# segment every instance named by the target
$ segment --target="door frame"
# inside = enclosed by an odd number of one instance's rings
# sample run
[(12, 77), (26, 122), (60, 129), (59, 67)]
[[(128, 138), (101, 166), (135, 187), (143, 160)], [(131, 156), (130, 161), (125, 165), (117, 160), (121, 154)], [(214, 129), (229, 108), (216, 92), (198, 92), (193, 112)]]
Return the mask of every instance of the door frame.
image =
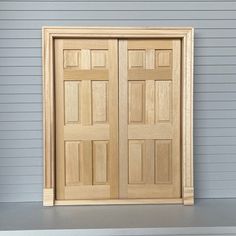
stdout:
[[(43, 48), (42, 52), (43, 66), (43, 118), (44, 172), (43, 204), (46, 206), (60, 205), (93, 204), (149, 204), (153, 203), (158, 204), (175, 204), (194, 205), (193, 168), (193, 75), (194, 29), (191, 27), (106, 27), (49, 27), (47, 26), (42, 28), (42, 42)], [(172, 39), (181, 39), (181, 47), (182, 45), (181, 58), (181, 170), (182, 180), (181, 184), (182, 192), (182, 197), (179, 199), (142, 199), (92, 200), (64, 201), (55, 201), (55, 115), (54, 72), (54, 40), (58, 38), (107, 38), (105, 39), (113, 38), (118, 39), (139, 38), (148, 39), (152, 38), (161, 39), (165, 38)]]

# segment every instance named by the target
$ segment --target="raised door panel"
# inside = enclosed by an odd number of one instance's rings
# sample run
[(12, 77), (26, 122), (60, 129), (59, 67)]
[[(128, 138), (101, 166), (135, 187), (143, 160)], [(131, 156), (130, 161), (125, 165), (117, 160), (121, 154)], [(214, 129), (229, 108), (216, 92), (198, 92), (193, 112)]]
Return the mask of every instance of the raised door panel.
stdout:
[(62, 200), (85, 199), (105, 199), (118, 198), (118, 97), (117, 40), (67, 39), (57, 39), (55, 43), (55, 74), (56, 88), (55, 92), (56, 98), (56, 200)]
[(119, 185), (120, 193), (120, 198), (181, 198), (180, 179), (180, 77), (180, 55), (181, 47), (180, 40), (139, 40), (120, 40), (119, 63), (120, 100), (119, 111), (120, 133), (120, 167), (119, 165), (120, 181)]

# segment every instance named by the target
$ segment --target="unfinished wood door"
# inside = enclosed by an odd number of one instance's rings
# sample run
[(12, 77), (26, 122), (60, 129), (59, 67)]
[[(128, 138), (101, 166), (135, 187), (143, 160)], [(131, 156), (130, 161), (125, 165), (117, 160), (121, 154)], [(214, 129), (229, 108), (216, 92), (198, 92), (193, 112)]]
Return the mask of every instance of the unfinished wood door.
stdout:
[(55, 39), (55, 66), (56, 130), (56, 200), (89, 199), (103, 199), (118, 198), (118, 67), (117, 40), (95, 39)]
[(160, 40), (156, 39), (151, 40), (131, 39), (129, 40), (119, 40), (119, 47), (119, 126), (120, 157), (119, 170), (120, 175), (119, 180), (120, 198), (181, 198), (180, 167), (180, 55), (180, 40)]

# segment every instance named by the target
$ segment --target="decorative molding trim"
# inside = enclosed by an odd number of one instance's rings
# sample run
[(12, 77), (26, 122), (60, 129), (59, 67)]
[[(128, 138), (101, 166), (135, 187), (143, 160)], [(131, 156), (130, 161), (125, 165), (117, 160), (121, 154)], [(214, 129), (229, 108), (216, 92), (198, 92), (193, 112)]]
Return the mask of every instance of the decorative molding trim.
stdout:
[(49, 189), (44, 188), (43, 191), (43, 205), (46, 206), (53, 206), (54, 204), (54, 189), (52, 188), (47, 188)]
[(54, 104), (54, 81), (53, 58), (54, 38), (60, 38), (129, 38), (180, 38), (182, 41), (182, 135), (182, 142), (181, 146), (182, 154), (182, 197), (184, 205), (191, 205), (194, 203), (193, 178), (193, 38), (194, 30), (190, 27), (78, 27), (43, 27), (43, 80), (43, 95), (44, 99), (43, 103), (44, 109), (43, 115), (44, 143), (44, 205), (54, 205), (55, 198), (54, 194), (55, 184), (55, 155)]

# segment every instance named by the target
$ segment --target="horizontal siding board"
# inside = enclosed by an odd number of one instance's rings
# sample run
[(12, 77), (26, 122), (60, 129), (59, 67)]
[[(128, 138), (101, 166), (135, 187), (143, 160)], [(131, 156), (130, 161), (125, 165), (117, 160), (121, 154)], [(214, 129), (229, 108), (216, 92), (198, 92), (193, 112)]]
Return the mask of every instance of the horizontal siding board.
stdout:
[(178, 19), (168, 20), (162, 20), (158, 19), (158, 14), (156, 14), (156, 19), (138, 19), (140, 20), (131, 19), (119, 18), (111, 20), (112, 19), (106, 19), (108, 20), (94, 18), (94, 12), (91, 13), (90, 19), (84, 20), (63, 20), (59, 19), (45, 20), (0, 20), (0, 29), (39, 29), (45, 26), (125, 26), (123, 25), (130, 26), (148, 26), (152, 25), (170, 27), (179, 27), (180, 25), (184, 27), (189, 27), (189, 26), (201, 28), (236, 28), (236, 20), (219, 20), (215, 19), (209, 20), (195, 20), (187, 19), (189, 20), (184, 19), (182, 20)]
[(31, 166), (17, 167), (9, 167), (3, 166), (5, 167), (0, 167), (0, 178), (3, 174), (5, 176), (9, 175), (22, 176), (32, 176), (37, 175), (35, 176), (42, 175), (42, 168), (40, 167)]
[[(236, 101), (199, 101), (194, 103), (194, 110), (198, 111), (201, 110), (227, 110), (229, 109), (234, 110), (236, 106)], [(1, 103), (0, 106), (1, 108)]]
[(7, 104), (16, 103), (42, 103), (42, 98), (41, 94), (33, 94), (35, 95), (29, 94), (2, 94), (4, 95), (0, 95), (0, 104), (3, 103)]
[(228, 93), (224, 95), (224, 97), (221, 96), (220, 98), (219, 93), (215, 92), (211, 93), (203, 92), (197, 92), (199, 93), (194, 93), (194, 97), (195, 105), (199, 100), (199, 102), (206, 101), (236, 101), (236, 93), (234, 92), (226, 92)]
[(9, 48), (4, 48), (0, 46), (0, 56), (1, 58), (18, 57), (32, 57), (36, 58), (41, 57), (42, 51), (41, 53), (41, 48), (37, 46), (36, 48), (28, 47), (30, 48), (13, 48), (15, 47)]
[(206, 65), (198, 66), (196, 65), (194, 69), (195, 69), (195, 73), (196, 75), (201, 74), (236, 74), (236, 66), (234, 65), (228, 65), (230, 66), (224, 65)]
[[(223, 154), (225, 155), (219, 154), (214, 154), (212, 155), (195, 155), (194, 160), (195, 163), (223, 163), (227, 162), (234, 163), (236, 162), (236, 156), (233, 154)], [(222, 173), (231, 173), (231, 175), (229, 176), (236, 176), (236, 172), (224, 172)], [(197, 178), (201, 179), (202, 173), (199, 175), (195, 174), (195, 178)], [(220, 171), (216, 176), (217, 179), (218, 177), (220, 181), (221, 180), (223, 179), (217, 175), (221, 173)], [(205, 174), (206, 176), (210, 173), (206, 172)], [(231, 179), (233, 179), (235, 178), (231, 177)]]
[(233, 172), (218, 172), (217, 174), (213, 172), (207, 172), (203, 173), (202, 171), (200, 178), (199, 176), (195, 177), (195, 180), (198, 184), (198, 186), (201, 186), (202, 182), (205, 182), (205, 180), (208, 184), (208, 181), (216, 181), (216, 183), (218, 183), (217, 181), (222, 181), (220, 180), (224, 179), (224, 184), (228, 181), (234, 181), (236, 177), (235, 173)]
[[(11, 76), (8, 75), (4, 76), (0, 76), (0, 86), (3, 85), (42, 85), (42, 77), (40, 76), (23, 76), (17, 75)], [(36, 96), (41, 96), (42, 98), (42, 94), (38, 95), (36, 93)]]
[(230, 171), (234, 172), (236, 167), (236, 162), (234, 163), (204, 163), (205, 164), (199, 163), (195, 163), (195, 167), (197, 171), (202, 172), (230, 172)]
[(201, 47), (203, 48), (198, 47), (194, 52), (195, 52), (195, 56), (219, 56), (217, 57), (226, 56), (235, 56), (236, 54), (236, 46), (232, 47), (221, 47), (217, 46), (219, 47)]
[[(22, 29), (1, 29), (0, 32), (0, 38), (3, 39), (29, 39), (40, 39), (42, 34), (41, 29), (26, 30)], [(230, 29), (214, 28), (210, 28), (204, 29), (205, 28), (198, 30), (195, 33), (195, 39), (204, 38), (230, 38), (236, 37), (236, 29)]]
[[(194, 87), (195, 92), (226, 92), (236, 92), (236, 83), (232, 83), (226, 84), (227, 83), (222, 83), (216, 84), (218, 83), (213, 83), (211, 84), (195, 84)], [(236, 67), (235, 65), (235, 69), (236, 71)]]
[(15, 48), (34, 47), (41, 47), (41, 39), (31, 39), (25, 38), (27, 39), (0, 39), (0, 45), (1, 45), (0, 47), (2, 48), (6, 47)]
[[(236, 56), (223, 56), (225, 57), (219, 56), (212, 56), (208, 57), (204, 56), (196, 56), (194, 59), (195, 65), (233, 65), (231, 64), (236, 65)], [(236, 39), (236, 38), (234, 39), (235, 41)]]
[[(145, 11), (141, 9), (138, 11), (132, 10), (130, 11), (126, 9), (122, 11), (122, 15), (122, 19), (131, 20), (140, 20), (141, 17), (143, 21), (144, 20), (156, 20), (158, 16), (158, 20), (205, 20), (210, 20), (214, 19), (219, 20), (235, 20), (235, 11), (230, 9), (226, 11), (214, 11), (214, 16), (211, 15), (213, 11), (197, 11), (193, 10), (183, 11), (179, 10), (174, 12), (172, 11), (165, 11), (161, 10), (157, 11), (152, 9), (148, 11)], [(78, 11), (48, 11), (23, 11), (2, 11), (0, 15), (0, 20), (53, 20), (57, 19), (70, 20), (90, 20), (93, 12), (94, 14), (94, 10), (90, 9), (90, 11), (76, 10)], [(101, 10), (95, 12), (97, 13), (93, 15), (95, 19), (109, 20), (120, 19), (121, 15), (121, 12), (116, 9), (112, 9), (114, 10), (107, 11)]]
[(42, 122), (40, 121), (18, 121), (14, 122), (4, 121), (6, 122), (2, 121), (0, 123), (0, 131), (9, 131), (7, 132), (15, 131), (13, 132), (22, 131), (33, 131), (31, 130), (37, 131), (41, 131), (41, 135), (42, 133)]
[(42, 66), (42, 62), (41, 58), (31, 58), (33, 57), (27, 58), (23, 58), (20, 57), (16, 58), (0, 58), (0, 64), (2, 67), (5, 66)]
[(0, 158), (0, 167), (16, 167), (33, 166), (42, 168), (43, 164), (42, 158), (40, 157), (35, 158), (29, 157), (27, 158)]
[(15, 84), (17, 85), (1, 85), (0, 88), (0, 94), (32, 94), (36, 93), (37, 94), (41, 94), (42, 90), (42, 86), (40, 85), (19, 85)]
[(25, 140), (17, 139), (13, 140), (9, 139), (11, 140), (0, 140), (0, 149), (11, 148), (29, 148), (27, 147), (36, 148), (42, 148), (42, 140), (40, 139), (23, 139)]
[(227, 122), (227, 119), (236, 119), (236, 111), (234, 110), (211, 110), (207, 111), (203, 110), (200, 112), (194, 112), (194, 115), (195, 119), (225, 119), (225, 122)]
[(42, 76), (42, 68), (40, 67), (0, 67), (0, 76)]
[[(227, 128), (226, 127), (220, 128), (213, 127), (213, 128), (206, 127), (202, 128), (198, 128), (200, 127), (194, 129), (194, 137), (199, 137), (197, 138), (201, 139), (201, 137), (235, 137), (236, 131), (236, 125), (235, 123), (235, 128), (231, 127)], [(236, 158), (235, 159), (236, 161)]]
[(1, 112), (33, 112), (31, 111), (36, 112), (42, 112), (42, 103), (32, 103), (28, 104), (24, 103), (23, 104), (19, 103), (15, 104), (0, 104), (0, 108)]
[(0, 2), (0, 9), (6, 11), (10, 10), (21, 11), (27, 10), (30, 11), (49, 11), (47, 10), (56, 11), (63, 11), (67, 10), (68, 12), (77, 10), (84, 11), (89, 11), (93, 9), (97, 11), (105, 10), (110, 11), (115, 9), (118, 10), (129, 10), (138, 11), (142, 10), (171, 11), (169, 10), (175, 11), (179, 11), (183, 10), (187, 11), (192, 10), (197, 11), (214, 10), (236, 10), (236, 6), (235, 2), (217, 2), (215, 1), (211, 3), (210, 1), (204, 2), (196, 2), (198, 1), (189, 2), (179, 1), (178, 4), (174, 4), (171, 2), (165, 1), (159, 2), (151, 1), (147, 1), (148, 3), (140, 1), (135, 1), (135, 5), (130, 1), (124, 2), (126, 1), (114, 2), (110, 1), (106, 1), (98, 2), (100, 1), (74, 2), (70, 2), (70, 4), (67, 4), (66, 1), (60, 2), (54, 2), (50, 1), (40, 2), (35, 1), (35, 4), (29, 4), (26, 2), (19, 2), (13, 1), (15, 2)]
[(217, 74), (215, 75), (195, 75), (194, 78), (194, 82), (195, 84), (202, 83), (209, 83), (207, 84), (214, 83), (218, 84), (220, 83), (224, 84), (225, 83), (236, 83), (235, 76), (234, 74), (224, 74), (222, 77), (222, 74)]
[(21, 139), (25, 139), (26, 136), (28, 140), (29, 139), (43, 139), (42, 130), (34, 130), (33, 131), (34, 127), (31, 127), (32, 130), (24, 131), (26, 130), (17, 130), (19, 131), (13, 130), (8, 130), (2, 131), (1, 129), (1, 135), (0, 140), (6, 139), (7, 140), (16, 139), (20, 140)]
[[(225, 128), (236, 128), (236, 124), (235, 119), (228, 119), (224, 118), (218, 119), (211, 118), (213, 119), (208, 118), (210, 119), (194, 119), (194, 127), (195, 129), (207, 128), (211, 128), (215, 129), (220, 128), (224, 129)], [(194, 131), (197, 132), (196, 130)]]
[(13, 148), (8, 148), (0, 149), (0, 158), (11, 158), (20, 157), (18, 158), (30, 157), (34, 158), (35, 157), (42, 157), (43, 155), (43, 153), (42, 148), (36, 148), (29, 147), (25, 148), (17, 148), (11, 149)]
[(232, 146), (222, 145), (211, 145), (205, 146), (207, 145), (201, 145), (199, 146), (195, 145), (194, 148), (194, 154), (197, 155), (205, 155), (220, 154), (224, 155), (225, 154), (232, 154), (236, 155), (236, 146), (230, 145)]
[(42, 73), (41, 30), (42, 26), (169, 26), (190, 26), (195, 27), (194, 108), (194, 152), (196, 197), (202, 198), (231, 197), (236, 197), (236, 189), (231, 187), (236, 185), (236, 63), (236, 1), (209, 0), (205, 1), (197, 0), (155, 0), (149, 1), (137, 0), (121, 1), (113, 0), (72, 1), (58, 0), (11, 0), (7, 1), (0, 1), (0, 139), (0, 201), (42, 201), (43, 168), (42, 113)]
[(236, 137), (234, 136), (226, 137), (228, 136), (220, 137), (208, 137), (203, 136), (199, 137), (195, 137), (194, 140), (194, 145), (199, 146), (205, 146), (214, 145), (212, 146), (222, 145), (231, 146), (235, 145), (236, 139)]
[(222, 38), (224, 39), (220, 38), (199, 38), (199, 39), (195, 41), (195, 47), (234, 47), (236, 46), (235, 42), (235, 38)]
[[(0, 30), (0, 38), (3, 39), (24, 39), (33, 38), (40, 39), (42, 34), (41, 30), (40, 29), (30, 30), (18, 30), (12, 29), (14, 30), (5, 29), (7, 30)], [(1, 1), (0, 4), (1, 5)], [(1, 10), (1, 7), (0, 8)]]
[(235, 37), (236, 37), (236, 29), (230, 29), (220, 28), (216, 29), (212, 28), (207, 28), (209, 29), (203, 29), (197, 30), (196, 35), (195, 33), (195, 38), (206, 38), (204, 37), (212, 38), (216, 37), (221, 38), (225, 38), (230, 37), (228, 38)]
[(36, 176), (1, 176), (0, 181), (0, 183), (1, 185), (5, 185), (22, 184), (20, 185), (25, 184), (42, 184), (43, 182), (42, 176), (40, 175)]
[(0, 122), (2, 121), (6, 122), (7, 120), (8, 122), (11, 121), (17, 122), (18, 121), (25, 121), (23, 122), (30, 121), (42, 121), (42, 113), (40, 112), (7, 112), (3, 113), (0, 113)]

